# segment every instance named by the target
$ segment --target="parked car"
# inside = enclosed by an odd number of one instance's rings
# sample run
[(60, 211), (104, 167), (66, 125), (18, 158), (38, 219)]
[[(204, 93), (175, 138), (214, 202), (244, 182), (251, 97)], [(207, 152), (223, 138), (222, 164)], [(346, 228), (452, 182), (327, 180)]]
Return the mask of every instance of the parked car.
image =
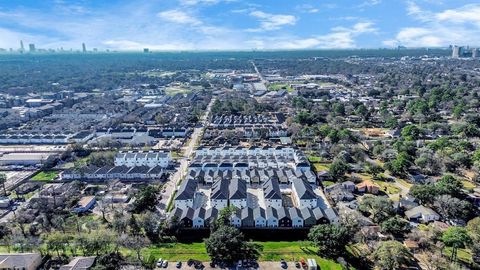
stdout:
[(283, 259), (281, 259), (281, 267), (284, 269), (288, 268), (288, 266), (285, 260)]
[(163, 261), (161, 257), (160, 259), (158, 259), (156, 266), (158, 267), (162, 267)]
[(163, 262), (162, 267), (165, 268), (167, 268), (168, 264), (168, 261), (166, 260), (164, 261)]
[(182, 262), (177, 262), (176, 264), (176, 268), (180, 269), (182, 266)]

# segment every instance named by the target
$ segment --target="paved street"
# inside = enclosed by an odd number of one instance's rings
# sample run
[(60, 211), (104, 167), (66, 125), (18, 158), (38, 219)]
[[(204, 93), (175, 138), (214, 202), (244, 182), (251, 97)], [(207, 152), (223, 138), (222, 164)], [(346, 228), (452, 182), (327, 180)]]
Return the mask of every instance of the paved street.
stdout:
[(165, 213), (167, 205), (180, 181), (184, 177), (187, 172), (189, 161), (193, 154), (195, 148), (199, 143), (203, 135), (204, 127), (208, 126), (209, 117), (212, 107), (216, 99), (212, 98), (204, 114), (201, 119), (201, 127), (196, 127), (193, 132), (190, 140), (186, 146), (184, 147), (183, 156), (179, 161), (180, 163), (178, 170), (171, 176), (169, 180), (165, 185), (165, 191), (160, 202), (160, 207), (162, 212)]

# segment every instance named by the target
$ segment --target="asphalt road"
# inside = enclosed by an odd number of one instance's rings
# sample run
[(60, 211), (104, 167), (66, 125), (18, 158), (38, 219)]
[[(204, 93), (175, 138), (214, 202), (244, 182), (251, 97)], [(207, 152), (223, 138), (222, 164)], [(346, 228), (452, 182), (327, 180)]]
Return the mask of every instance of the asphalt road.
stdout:
[(165, 185), (163, 195), (159, 205), (160, 210), (164, 215), (166, 212), (166, 207), (168, 206), (168, 202), (174, 198), (171, 198), (180, 182), (184, 177), (187, 172), (188, 167), (190, 159), (193, 155), (195, 147), (199, 144), (199, 142), (203, 135), (204, 129), (208, 124), (209, 120), (209, 116), (211, 112), (211, 109), (216, 99), (212, 98), (204, 114), (201, 119), (201, 127), (196, 127), (193, 132), (190, 140), (184, 148), (183, 155), (179, 162), (180, 164), (178, 170), (171, 176), (169, 180)]

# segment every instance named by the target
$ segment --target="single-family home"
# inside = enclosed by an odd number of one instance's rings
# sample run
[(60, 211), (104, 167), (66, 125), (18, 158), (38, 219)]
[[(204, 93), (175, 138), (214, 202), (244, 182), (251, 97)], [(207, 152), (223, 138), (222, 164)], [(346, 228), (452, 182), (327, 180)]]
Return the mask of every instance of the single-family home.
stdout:
[(439, 220), (440, 216), (433, 210), (429, 208), (422, 205), (415, 207), (405, 212), (405, 215), (410, 221), (415, 222), (427, 223), (433, 221)]
[(73, 212), (78, 213), (84, 213), (92, 209), (94, 206), (96, 202), (96, 200), (94, 196), (86, 196), (81, 198), (73, 210)]

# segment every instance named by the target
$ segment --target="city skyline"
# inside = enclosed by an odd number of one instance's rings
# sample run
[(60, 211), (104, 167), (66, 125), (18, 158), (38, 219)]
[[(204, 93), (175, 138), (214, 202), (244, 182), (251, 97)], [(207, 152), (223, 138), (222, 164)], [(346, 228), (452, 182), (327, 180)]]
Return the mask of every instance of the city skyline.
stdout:
[(304, 0), (293, 3), (285, 1), (187, 0), (170, 0), (166, 1), (104, 1), (100, 3), (89, 1), (47, 1), (39, 3), (30, 1), (3, 3), (0, 7), (0, 48), (12, 48), (20, 51), (20, 39), (27, 44), (36, 44), (37, 48), (48, 49), (70, 48), (83, 51), (82, 42), (93, 48), (116, 50), (141, 50), (148, 48), (153, 51), (184, 50), (232, 50), (333, 49), (420, 47), (446, 47), (453, 44), (477, 47), (480, 43), (480, 4), (470, 1), (432, 1), (428, 0), (384, 1), (380, 0), (352, 1), (314, 1)]

